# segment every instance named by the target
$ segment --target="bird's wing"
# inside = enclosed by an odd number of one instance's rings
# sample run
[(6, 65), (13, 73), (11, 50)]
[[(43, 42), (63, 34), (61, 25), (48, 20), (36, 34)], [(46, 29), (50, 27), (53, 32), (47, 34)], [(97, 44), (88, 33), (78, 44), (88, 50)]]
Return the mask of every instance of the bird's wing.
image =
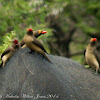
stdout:
[(22, 40), (20, 44), (21, 48), (25, 43), (24, 40)]
[(85, 59), (86, 50), (84, 50), (84, 65), (87, 65), (86, 58)]
[(38, 33), (39, 30), (35, 31), (33, 31), (33, 35), (37, 38), (42, 34)]
[(32, 42), (39, 47), (45, 52), (47, 53), (42, 44), (35, 38), (34, 38)]
[(96, 49), (94, 50), (94, 54), (96, 58), (100, 65), (100, 55)]
[(86, 50), (84, 50), (84, 55), (85, 57)]
[(2, 53), (1, 58), (1, 60), (3, 56), (11, 51), (11, 47), (9, 47)]

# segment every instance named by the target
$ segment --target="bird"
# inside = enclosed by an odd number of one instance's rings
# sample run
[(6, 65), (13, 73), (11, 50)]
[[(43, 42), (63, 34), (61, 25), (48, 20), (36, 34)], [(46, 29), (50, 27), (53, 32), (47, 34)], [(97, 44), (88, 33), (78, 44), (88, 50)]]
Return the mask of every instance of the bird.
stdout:
[(37, 38), (41, 35), (45, 35), (43, 34), (47, 33), (47, 31), (37, 30), (38, 31), (33, 31), (33, 35)]
[(13, 39), (12, 41), (12, 45), (5, 50), (1, 55), (1, 59), (2, 63), (0, 65), (1, 68), (3, 65), (3, 68), (8, 60), (9, 59), (10, 59), (14, 52), (16, 52), (19, 48), (20, 47), (18, 41), (18, 39)]
[[(37, 30), (35, 31), (33, 31), (33, 35), (37, 38), (40, 36), (45, 34), (46, 32), (47, 34), (47, 31)], [(26, 47), (26, 45), (23, 40), (22, 40), (20, 44), (21, 47), (24, 48)]]
[(32, 52), (36, 52), (43, 55), (47, 60), (51, 63), (51, 62), (48, 57), (47, 57), (45, 53), (47, 53), (43, 46), (37, 39), (33, 34), (33, 29), (31, 28), (29, 29), (28, 29), (26, 34), (23, 39), (23, 40), (26, 45)]
[(85, 57), (86, 61), (89, 66), (90, 67), (96, 70), (96, 73), (94, 74), (97, 74), (99, 70), (100, 60), (100, 56), (97, 50), (96, 49), (97, 38), (91, 38), (90, 42), (87, 47), (85, 53)]

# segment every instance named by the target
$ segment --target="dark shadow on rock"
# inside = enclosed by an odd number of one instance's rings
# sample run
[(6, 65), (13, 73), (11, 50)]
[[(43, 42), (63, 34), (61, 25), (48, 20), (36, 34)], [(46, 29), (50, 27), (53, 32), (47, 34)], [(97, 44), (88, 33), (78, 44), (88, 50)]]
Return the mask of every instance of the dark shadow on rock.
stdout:
[(0, 100), (11, 100), (11, 97), (14, 96), (17, 98), (12, 100), (100, 100), (100, 75), (95, 75), (93, 71), (90, 70), (85, 68), (81, 65), (69, 59), (61, 57), (49, 55), (47, 55), (50, 60), (51, 60), (53, 64), (49, 63), (42, 55), (32, 52), (34, 53), (28, 53), (30, 50), (26, 48), (24, 49), (22, 49), (16, 52), (6, 64), (5, 68), (0, 69)]

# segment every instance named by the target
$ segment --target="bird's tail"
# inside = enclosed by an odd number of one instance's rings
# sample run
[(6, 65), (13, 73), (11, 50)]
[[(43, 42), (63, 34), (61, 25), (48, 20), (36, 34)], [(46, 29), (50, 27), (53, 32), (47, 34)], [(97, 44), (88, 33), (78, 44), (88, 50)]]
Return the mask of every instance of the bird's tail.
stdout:
[(3, 60), (1, 64), (0, 63), (0, 68), (1, 68), (3, 64)]
[(45, 52), (49, 55), (47, 51)]
[(52, 65), (52, 63), (49, 59), (45, 54), (42, 55), (45, 57)]

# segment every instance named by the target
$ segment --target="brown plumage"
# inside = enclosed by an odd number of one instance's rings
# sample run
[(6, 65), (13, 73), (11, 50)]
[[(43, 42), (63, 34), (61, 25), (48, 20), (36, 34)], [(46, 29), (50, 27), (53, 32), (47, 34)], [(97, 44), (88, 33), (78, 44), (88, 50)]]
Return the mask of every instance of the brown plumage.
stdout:
[[(46, 31), (36, 30), (38, 31), (33, 31), (33, 35), (37, 38), (42, 35), (48, 32)], [(23, 39), (20, 44), (23, 49), (24, 47), (25, 49), (26, 45), (24, 41)]]
[(2, 62), (0, 66), (0, 67), (3, 66), (4, 68), (6, 61), (7, 63), (7, 61), (13, 54), (19, 47), (18, 40), (16, 39), (15, 38), (12, 42), (12, 46), (7, 48), (2, 54), (1, 57)]
[(100, 56), (97, 51), (95, 46), (97, 41), (97, 39), (96, 38), (92, 38), (88, 46), (87, 47), (85, 54), (85, 58), (88, 65), (92, 68), (96, 70), (96, 74), (99, 70), (100, 58)]
[(51, 63), (51, 62), (45, 54), (46, 53), (47, 53), (43, 46), (36, 38), (33, 34), (33, 30), (31, 28), (26, 32), (28, 33), (24, 36), (23, 40), (27, 47), (32, 51), (34, 51), (41, 54)]

